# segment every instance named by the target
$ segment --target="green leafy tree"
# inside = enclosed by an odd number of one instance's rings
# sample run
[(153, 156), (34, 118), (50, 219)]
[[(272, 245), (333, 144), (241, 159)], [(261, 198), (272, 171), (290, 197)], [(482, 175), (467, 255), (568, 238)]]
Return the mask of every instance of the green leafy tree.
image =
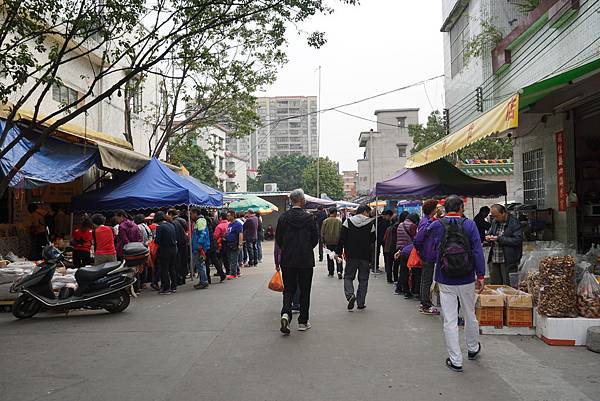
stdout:
[(264, 183), (278, 183), (278, 190), (286, 191), (290, 191), (294, 189), (299, 188), (303, 185), (303, 174), (306, 168), (315, 159), (302, 155), (297, 155), (275, 156), (261, 162), (258, 168), (258, 173), (257, 184), (262, 192)]
[(247, 191), (250, 192), (262, 192), (264, 188), (264, 187), (258, 178), (252, 178), (248, 177), (247, 182)]
[(213, 162), (205, 150), (200, 147), (190, 139), (184, 140), (186, 141), (168, 145), (168, 149), (169, 159), (172, 164), (179, 165), (183, 165), (189, 172), (191, 176), (216, 189), (220, 189), (219, 181), (215, 173), (215, 167)]
[[(474, 143), (460, 150), (448, 158), (455, 163), (460, 160), (464, 161), (468, 159), (505, 159), (512, 158), (512, 144), (509, 138), (485, 138)], [(428, 117), (427, 125), (418, 124), (409, 126), (409, 134), (413, 140), (412, 154), (416, 153), (445, 137), (445, 133), (442, 116), (439, 111), (433, 111)]]
[[(157, 0), (104, 1), (90, 0), (4, 0), (2, 4), (2, 16), (0, 20), (0, 77), (0, 103), (10, 103), (5, 127), (0, 134), (0, 157), (10, 151), (20, 140), (6, 141), (9, 130), (19, 119), (18, 110), (26, 104), (34, 110), (30, 123), (23, 125), (21, 135), (34, 138), (33, 146), (24, 154), (9, 173), (0, 180), (0, 196), (4, 193), (10, 181), (31, 157), (60, 126), (84, 115), (91, 109), (106, 101), (124, 101), (127, 115), (135, 93), (148, 77), (160, 77), (162, 81), (160, 92), (163, 98), (148, 112), (156, 129), (149, 143), (158, 145), (151, 152), (158, 156), (177, 134), (176, 142), (181, 141), (187, 125), (194, 127), (206, 126), (216, 121), (230, 120), (234, 133), (244, 134), (251, 131), (255, 118), (252, 94), (261, 86), (274, 80), (276, 72), (285, 61), (286, 35), (288, 29), (296, 29), (303, 35), (300, 24), (313, 16), (333, 12), (324, 0), (179, 0), (175, 1)], [(80, 71), (83, 65), (89, 73), (69, 78), (79, 89), (79, 94), (49, 109), (54, 88), (64, 86), (62, 71)], [(306, 33), (307, 43), (315, 48), (326, 43), (322, 32)], [(131, 141), (131, 131), (126, 120), (123, 135)], [(356, 4), (358, 0), (337, 0), (344, 4)]]
[[(343, 179), (339, 172), (339, 168), (338, 163), (327, 158), (320, 157), (319, 160), (319, 192), (326, 194), (333, 199), (341, 199), (344, 197), (343, 184)], [(317, 193), (317, 161), (315, 160), (304, 169), (303, 176), (303, 182), (302, 187), (306, 193), (318, 197), (321, 195)]]

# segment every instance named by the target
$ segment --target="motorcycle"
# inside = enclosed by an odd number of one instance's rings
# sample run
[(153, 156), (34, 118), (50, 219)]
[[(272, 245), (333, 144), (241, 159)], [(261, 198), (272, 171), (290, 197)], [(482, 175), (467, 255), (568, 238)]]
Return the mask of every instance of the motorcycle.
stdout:
[(53, 246), (49, 245), (43, 249), (43, 261), (35, 267), (32, 273), (15, 281), (9, 290), (14, 293), (20, 293), (13, 306), (13, 315), (19, 319), (31, 318), (43, 309), (68, 312), (73, 309), (88, 309), (95, 310), (104, 309), (111, 313), (118, 313), (123, 311), (129, 306), (131, 295), (135, 296), (132, 287), (136, 280), (135, 276), (136, 271), (125, 262), (110, 262), (94, 266), (80, 267), (74, 275), (79, 288), (62, 288), (57, 296), (54, 292), (51, 281), (56, 269), (64, 260), (63, 254)]

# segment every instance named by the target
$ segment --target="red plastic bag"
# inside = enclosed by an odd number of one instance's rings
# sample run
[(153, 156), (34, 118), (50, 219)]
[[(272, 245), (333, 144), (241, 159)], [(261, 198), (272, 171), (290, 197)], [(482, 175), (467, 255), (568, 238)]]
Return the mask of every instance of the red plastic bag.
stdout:
[(269, 282), (268, 287), (270, 289), (277, 292), (283, 292), (284, 288), (282, 277), (280, 271), (276, 271)]
[(414, 246), (409, 256), (409, 258), (407, 262), (407, 266), (409, 269), (416, 268), (422, 268), (422, 262), (418, 253)]

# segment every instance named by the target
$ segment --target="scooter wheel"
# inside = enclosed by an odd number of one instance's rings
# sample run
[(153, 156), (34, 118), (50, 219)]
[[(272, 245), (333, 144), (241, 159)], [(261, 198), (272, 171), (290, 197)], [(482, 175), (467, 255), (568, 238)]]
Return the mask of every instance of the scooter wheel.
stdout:
[(12, 312), (15, 317), (19, 319), (23, 319), (30, 318), (37, 314), (40, 310), (42, 305), (34, 298), (27, 294), (23, 294), (18, 297), (13, 305)]
[(110, 313), (119, 313), (125, 310), (129, 306), (130, 302), (130, 293), (126, 290), (122, 290), (115, 294), (117, 295), (113, 298), (114, 302), (112, 305), (104, 307)]

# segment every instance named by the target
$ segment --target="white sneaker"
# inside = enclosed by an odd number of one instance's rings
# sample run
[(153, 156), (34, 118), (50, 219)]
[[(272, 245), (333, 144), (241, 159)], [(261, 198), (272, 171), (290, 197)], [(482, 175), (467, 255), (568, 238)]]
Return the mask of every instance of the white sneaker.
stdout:
[(284, 334), (285, 335), (289, 335), (290, 333), (289, 324), (290, 318), (288, 314), (283, 314), (281, 318), (281, 323), (280, 332)]
[(311, 326), (310, 322), (305, 323), (307, 324), (299, 324), (298, 331), (305, 331), (309, 330), (312, 326)]

